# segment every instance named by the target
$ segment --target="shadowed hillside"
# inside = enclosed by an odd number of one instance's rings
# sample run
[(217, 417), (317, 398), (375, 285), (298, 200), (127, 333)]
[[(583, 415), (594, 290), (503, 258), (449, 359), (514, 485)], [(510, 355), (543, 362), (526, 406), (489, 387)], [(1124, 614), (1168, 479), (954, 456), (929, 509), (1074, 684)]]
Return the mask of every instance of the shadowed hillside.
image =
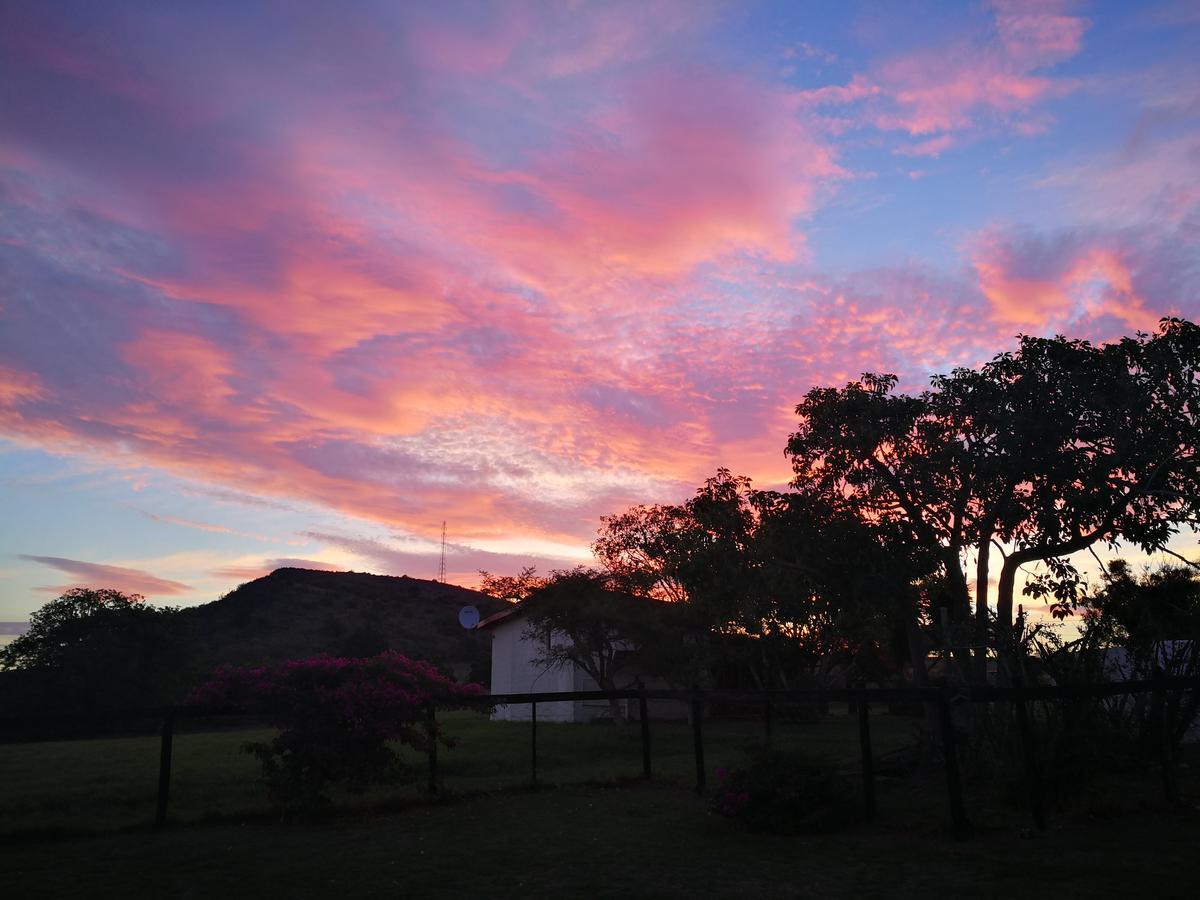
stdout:
[(336, 572), (283, 568), (241, 586), (215, 602), (181, 611), (194, 640), (198, 666), (208, 669), (222, 663), (256, 664), (321, 654), (368, 657), (389, 648), (453, 671), (458, 679), (470, 676), (486, 683), (490, 660), (490, 633), (463, 630), (457, 619), (461, 607), (474, 604), (484, 617), (504, 607), (505, 603), (473, 590), (427, 580), (349, 572)]

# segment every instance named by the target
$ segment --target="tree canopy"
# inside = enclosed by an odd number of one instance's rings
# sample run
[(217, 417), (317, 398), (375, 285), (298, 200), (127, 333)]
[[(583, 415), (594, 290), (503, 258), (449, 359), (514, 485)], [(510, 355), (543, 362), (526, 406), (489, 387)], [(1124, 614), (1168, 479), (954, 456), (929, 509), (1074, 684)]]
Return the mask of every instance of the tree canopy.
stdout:
[(184, 668), (186, 655), (173, 610), (149, 606), (141, 596), (104, 588), (71, 588), (33, 613), (28, 631), (0, 651), (0, 668), (21, 671), (21, 685), (31, 685), (43, 703), (88, 709), (154, 703), (176, 698)]
[(975, 557), (976, 644), (984, 643), (991, 553), (998, 548), (1002, 560), (995, 602), (999, 627), (1005, 632), (1011, 624), (1017, 573), (1027, 563), (1044, 563), (1042, 585), (1060, 597), (1070, 597), (1079, 583), (1067, 557), (1100, 543), (1113, 547), (1129, 543), (1146, 552), (1162, 550), (1181, 527), (1193, 527), (1200, 509), (1200, 457), (1197, 452), (1200, 397), (1200, 328), (1182, 319), (1164, 319), (1154, 335), (1140, 334), (1103, 345), (1064, 338), (1021, 337), (1016, 351), (1001, 354), (977, 369), (960, 369), (934, 378), (929, 389), (916, 396), (896, 395), (894, 375), (868, 375), (842, 388), (814, 388), (797, 407), (801, 425), (787, 442), (798, 488), (815, 489), (853, 510), (862, 521), (893, 525), (908, 539), (939, 555), (952, 623), (966, 623), (970, 600), (965, 568), (968, 551)]

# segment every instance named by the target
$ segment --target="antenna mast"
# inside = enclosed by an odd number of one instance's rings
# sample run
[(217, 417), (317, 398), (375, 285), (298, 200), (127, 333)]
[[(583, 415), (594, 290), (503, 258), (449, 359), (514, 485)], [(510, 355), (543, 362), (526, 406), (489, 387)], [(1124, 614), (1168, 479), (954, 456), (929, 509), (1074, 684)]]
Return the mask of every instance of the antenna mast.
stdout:
[(444, 584), (446, 581), (446, 564), (445, 559), (446, 537), (446, 524), (443, 520), (442, 527), (442, 531), (441, 554), (439, 570), (438, 581)]

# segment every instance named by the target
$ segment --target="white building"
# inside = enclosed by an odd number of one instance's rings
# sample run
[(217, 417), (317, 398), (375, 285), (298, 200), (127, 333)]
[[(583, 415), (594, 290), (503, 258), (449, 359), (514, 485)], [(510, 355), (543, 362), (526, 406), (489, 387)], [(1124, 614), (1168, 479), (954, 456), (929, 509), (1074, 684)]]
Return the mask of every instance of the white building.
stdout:
[[(549, 638), (527, 636), (528, 618), (519, 603), (483, 620), (475, 627), (492, 632), (492, 641), (490, 694), (552, 693), (601, 690), (596, 682), (585, 672), (573, 665), (549, 668), (537, 664), (539, 644)], [(612, 718), (610, 702), (604, 699), (539, 702), (537, 708), (538, 721), (587, 722)], [(687, 718), (687, 704), (672, 700), (651, 700), (648, 704), (649, 717), (657, 719)], [(531, 705), (513, 704), (495, 708), (493, 720), (528, 721), (531, 716)], [(626, 718), (636, 718), (640, 709), (637, 700), (620, 700)], [(639, 673), (626, 669), (617, 683), (618, 688), (632, 687)], [(641, 679), (647, 688), (664, 689), (670, 686), (660, 678), (642, 675)]]
[[(576, 666), (547, 668), (537, 665), (538, 643), (546, 638), (533, 639), (525, 634), (528, 620), (519, 603), (479, 622), (477, 628), (491, 631), (492, 638), (491, 671), (491, 694), (502, 694), (587, 691), (600, 689), (595, 681)], [(538, 720), (566, 722), (584, 722), (611, 717), (609, 701), (601, 699), (590, 701), (569, 701), (538, 703)], [(493, 718), (500, 720), (529, 720), (532, 714), (529, 703), (496, 707)]]

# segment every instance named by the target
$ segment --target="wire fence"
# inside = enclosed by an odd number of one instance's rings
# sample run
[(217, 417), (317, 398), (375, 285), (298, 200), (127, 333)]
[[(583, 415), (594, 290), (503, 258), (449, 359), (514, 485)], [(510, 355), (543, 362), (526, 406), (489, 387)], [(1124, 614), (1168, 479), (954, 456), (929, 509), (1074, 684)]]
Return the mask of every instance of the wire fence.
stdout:
[[(948, 818), (955, 837), (964, 840), (973, 830), (964, 803), (960, 740), (954, 713), (966, 704), (1008, 704), (1017, 725), (1030, 815), (1037, 829), (1046, 827), (1042, 773), (1029, 706), (1034, 701), (1082, 701), (1150, 694), (1152, 708), (1164, 709), (1168, 693), (1187, 694), (1200, 689), (1200, 677), (1168, 677), (1159, 674), (1147, 680), (1081, 685), (1024, 685), (1018, 681), (1011, 686), (949, 685), (938, 687), (866, 687), (784, 690), (675, 690), (637, 689), (483, 695), (467, 703), (483, 710), (500, 706), (529, 705), (529, 784), (538, 786), (538, 704), (624, 700), (634, 705), (640, 735), (642, 778), (654, 778), (654, 721), (649, 714), (650, 701), (675, 701), (687, 710), (695, 768), (695, 791), (706, 791), (705, 736), (706, 708), (735, 703), (745, 710), (756, 710), (762, 725), (762, 743), (771, 747), (779, 713), (790, 705), (846, 702), (857, 720), (863, 818), (872, 823), (878, 812), (875, 757), (872, 744), (872, 710), (891, 703), (920, 704), (937, 727), (938, 756), (944, 776)], [(262, 723), (262, 716), (230, 708), (173, 706), (103, 711), (73, 715), (25, 715), (0, 718), (0, 744), (29, 740), (30, 736), (67, 729), (76, 737), (121, 723), (158, 723), (159, 745), (154, 824), (160, 828), (168, 824), (174, 742), (178, 722)], [(425, 706), (427, 790), (431, 796), (439, 792), (438, 730), (437, 707), (432, 703)], [(1172, 755), (1164, 727), (1157, 757), (1162, 768), (1164, 793), (1169, 801), (1178, 802)]]

